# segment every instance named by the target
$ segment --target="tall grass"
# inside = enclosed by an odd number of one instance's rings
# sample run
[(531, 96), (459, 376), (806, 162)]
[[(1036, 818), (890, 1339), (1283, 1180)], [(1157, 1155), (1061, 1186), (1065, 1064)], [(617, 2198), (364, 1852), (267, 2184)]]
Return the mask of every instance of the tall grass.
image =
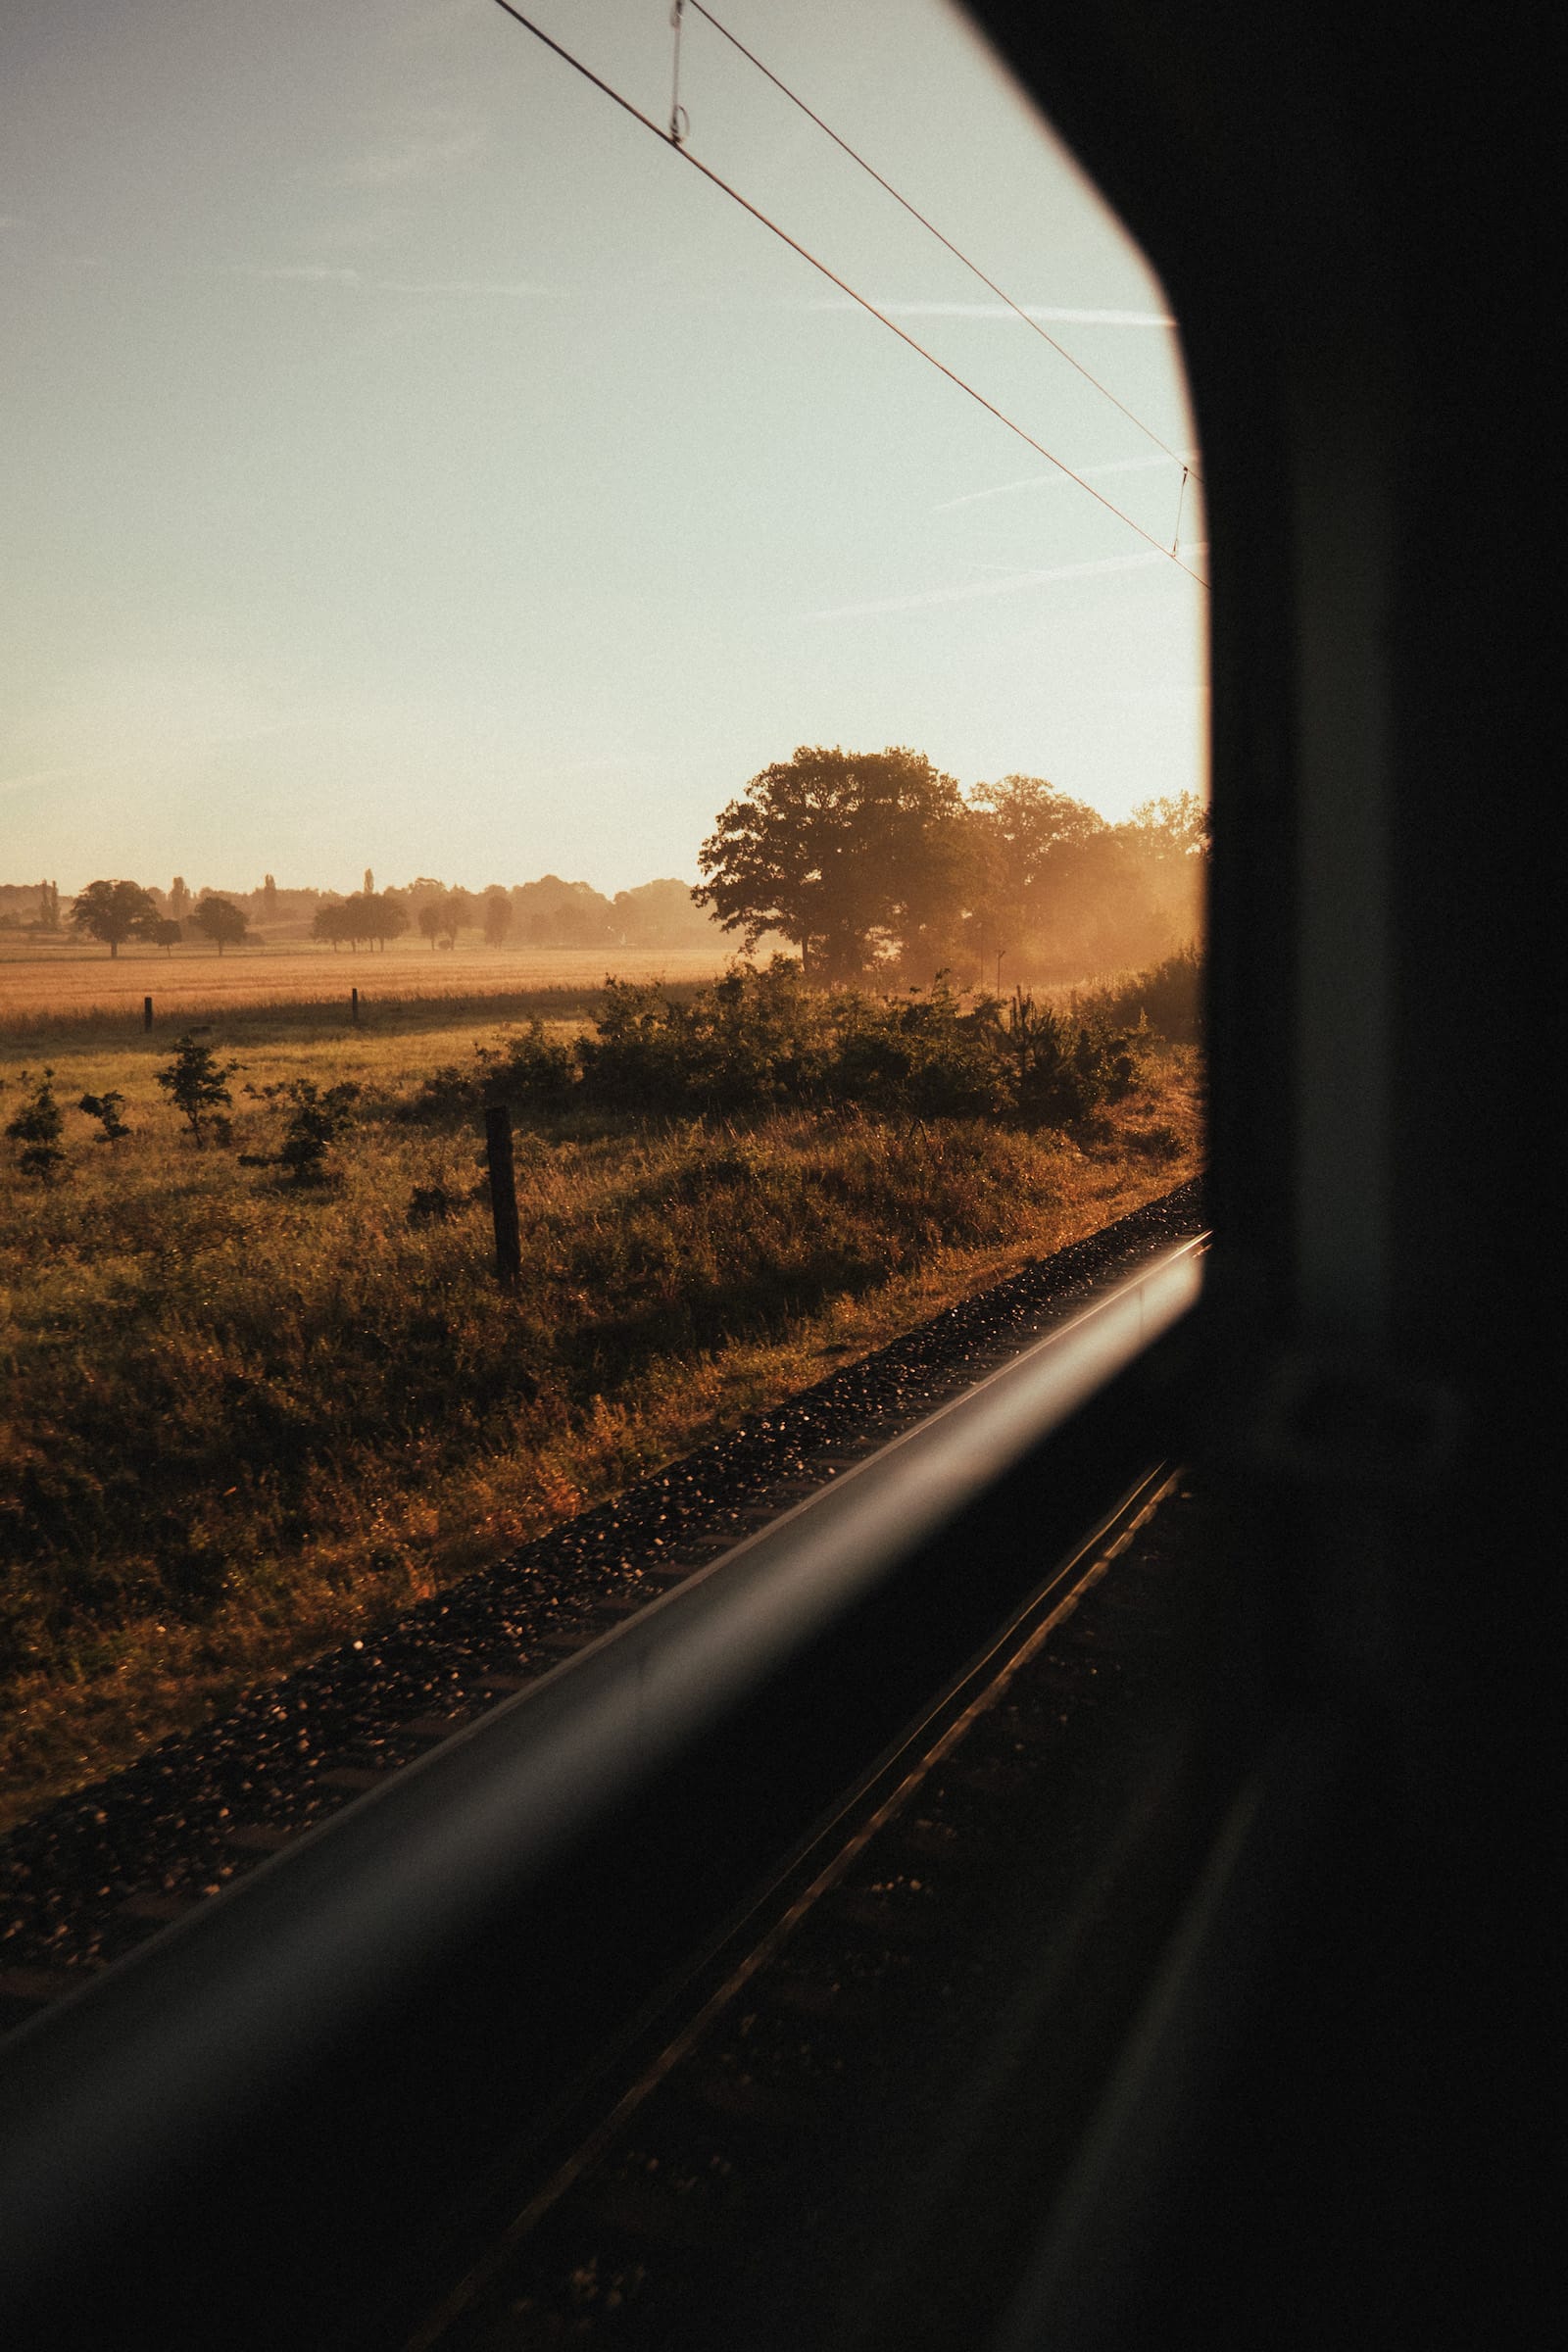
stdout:
[[(67, 1116), (68, 1173), (56, 1184), (20, 1179), (9, 1146), (0, 1232), (0, 1379), (10, 1402), (0, 1429), (0, 1684), (7, 1695), (10, 1806), (76, 1782), (251, 1679), (388, 1615), (706, 1435), (720, 1420), (815, 1378), (825, 1359), (871, 1345), (1021, 1257), (1060, 1245), (1177, 1182), (1198, 1164), (1190, 1070), (1179, 1055), (1074, 1138), (969, 1119), (884, 1119), (857, 1109), (651, 1118), (574, 1107), (526, 1122), (517, 1141), (523, 1269), (512, 1292), (493, 1281), (477, 1131), (468, 1103), (433, 1102), (424, 1084), (461, 1041), (451, 1033), (223, 1044), (236, 1059), (232, 1142), (196, 1150), (154, 1084), (161, 1052), (81, 1043), (53, 1054), (60, 1102), (116, 1087), (132, 1134), (107, 1144), (84, 1113)], [(288, 1098), (263, 1094), (300, 1079), (362, 1088), (360, 1119), (315, 1187), (237, 1163), (276, 1153)], [(24, 1096), (13, 1063), (0, 1113)]]

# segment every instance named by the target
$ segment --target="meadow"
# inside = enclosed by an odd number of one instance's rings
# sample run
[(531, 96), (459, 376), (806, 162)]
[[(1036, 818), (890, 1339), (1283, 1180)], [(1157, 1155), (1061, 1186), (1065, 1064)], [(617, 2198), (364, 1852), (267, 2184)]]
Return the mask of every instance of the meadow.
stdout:
[(467, 944), (447, 953), (398, 942), (384, 951), (333, 951), (329, 947), (288, 943), (230, 951), (220, 956), (210, 947), (188, 944), (165, 953), (128, 944), (112, 959), (106, 949), (70, 941), (54, 946), (18, 941), (0, 947), (0, 1040), (48, 1042), (90, 1022), (141, 1024), (144, 996), (152, 995), (159, 1025), (278, 1011), (315, 1012), (324, 1025), (349, 1018), (351, 991), (359, 988), (363, 1009), (473, 1004), (499, 1015), (558, 999), (579, 1007), (602, 986), (608, 965), (629, 978), (692, 982), (720, 972), (730, 952), (721, 940), (713, 949), (491, 949)]
[[(1201, 1151), (1197, 1050), (1146, 1035), (1122, 1094), (1065, 1131), (980, 1118), (873, 1115), (858, 1105), (653, 1116), (573, 1102), (518, 1114), (523, 1272), (510, 1291), (496, 1283), (483, 1180), (478, 1083), (518, 1048), (572, 1044), (588, 1024), (592, 995), (557, 984), (511, 995), (538, 1027), (497, 1027), (497, 1006), (368, 999), (360, 1027), (297, 1002), (232, 1003), (201, 1035), (229, 1072), (231, 1132), (197, 1143), (157, 1082), (172, 1056), (174, 1024), (54, 1004), (50, 1026), (0, 1054), (0, 1129), (31, 1099), (45, 1064), (65, 1121), (55, 1180), (24, 1175), (16, 1142), (1, 1144), (4, 1420), (0, 1427), (0, 1821), (13, 1820), (230, 1699), (239, 1688), (386, 1620), (546, 1527), (1025, 1261), (1069, 1243), (1197, 1172)], [(361, 1090), (318, 1182), (296, 1183), (277, 1162), (294, 1086)], [(119, 1094), (122, 1140), (75, 1103)]]

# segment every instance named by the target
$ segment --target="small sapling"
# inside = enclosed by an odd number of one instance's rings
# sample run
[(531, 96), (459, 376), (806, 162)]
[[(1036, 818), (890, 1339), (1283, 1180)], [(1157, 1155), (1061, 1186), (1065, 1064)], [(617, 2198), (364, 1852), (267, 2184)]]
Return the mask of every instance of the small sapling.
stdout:
[(187, 1121), (197, 1148), (203, 1148), (209, 1127), (219, 1142), (227, 1142), (232, 1128), (226, 1114), (233, 1102), (225, 1082), (240, 1066), (237, 1062), (220, 1062), (212, 1047), (202, 1042), (194, 1031), (188, 1031), (176, 1041), (174, 1059), (157, 1072), (157, 1082)]
[(47, 1066), (34, 1085), (33, 1093), (4, 1130), (8, 1138), (21, 1145), (20, 1165), (24, 1173), (38, 1177), (44, 1183), (52, 1183), (66, 1166), (66, 1154), (61, 1146), (64, 1119), (52, 1088), (53, 1069)]

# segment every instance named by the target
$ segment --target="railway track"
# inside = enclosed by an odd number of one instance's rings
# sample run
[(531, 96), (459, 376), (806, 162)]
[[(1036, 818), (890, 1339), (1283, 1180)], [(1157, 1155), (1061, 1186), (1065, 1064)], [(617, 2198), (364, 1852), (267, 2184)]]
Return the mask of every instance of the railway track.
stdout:
[[(512, 2212), (496, 2213), (445, 2285), (384, 2330), (386, 2352), (516, 2352), (566, 2342), (613, 2352), (732, 2352), (739, 2346), (951, 2346), (995, 2316), (1032, 2230), (1017, 2193), (1033, 2194), (1083, 2105), (1083, 2050), (1065, 2046), (1054, 2021), (1078, 1971), (1103, 1965), (1089, 1928), (1104, 1929), (1155, 1783), (1173, 1777), (1172, 1722), (1190, 1696), (1192, 1582), (1202, 1577), (1208, 1514), (1182, 1472), (1154, 1471), (1087, 1541), (783, 1874), (662, 2020), (658, 2046), (565, 2120), (555, 2160), (540, 2157)], [(995, 2179), (997, 2147), (1006, 2147), (1010, 2200)]]
[(0, 2059), (9, 2115), (1, 2207), (11, 2220), (6, 2288), (24, 2340), (74, 2340), (121, 2306), (127, 2263), (135, 2269), (143, 2323), (166, 2343), (365, 2342), (459, 2324), (431, 2287), (456, 2247), (494, 2237), (504, 2205), (553, 2211), (613, 2111), (670, 2073), (698, 2020), (720, 2008), (938, 1763), (958, 1732), (997, 1708), (985, 1694), (1147, 1508), (1168, 1470), (1146, 1459), (1152, 1396), (1169, 1419), (1185, 1311), (1198, 1292), (1198, 1243), (1147, 1257), (1142, 1272), (743, 1539), (706, 1568), (679, 1564), (666, 1592), (480, 1717), (296, 1838), (15, 2034)]

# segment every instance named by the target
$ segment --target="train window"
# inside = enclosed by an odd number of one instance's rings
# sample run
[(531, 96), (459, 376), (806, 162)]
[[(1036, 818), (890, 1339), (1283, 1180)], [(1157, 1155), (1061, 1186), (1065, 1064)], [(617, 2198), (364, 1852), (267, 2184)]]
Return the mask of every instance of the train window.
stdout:
[[(178, 8), (72, 38), (55, 11), (24, 6), (8, 24), (13, 209), (2, 231), (16, 330), (12, 575), (26, 615), (6, 776), (13, 861), (0, 904), (12, 1289), (21, 1342), (6, 1818), (24, 1818), (329, 1645), (363, 1641), (552, 1522), (974, 1288), (1191, 1178), (1200, 1153), (1196, 1017), (1206, 858), (1205, 501), (1173, 318), (1148, 263), (970, 26), (927, 1), (780, 24), (640, 5), (542, 15), (543, 42), (497, 8), (416, 8), (281, 26)], [(591, 1116), (788, 1107), (793, 1068), (813, 1073), (799, 1107), (995, 1123), (968, 1186), (904, 1152), (885, 1201), (842, 1136), (774, 1131), (718, 1185), (706, 1134), (646, 1174), (637, 1149), (572, 1141), (573, 1092), (590, 1076)], [(755, 1067), (633, 1070), (622, 1034), (594, 1038), (586, 989), (706, 986), (750, 953), (747, 1003), (703, 1017), (749, 1031)], [(499, 1307), (474, 1160), (487, 1083), (520, 1118), (529, 1342), (520, 1358)], [(784, 1193), (830, 1187), (844, 1226), (806, 1263)], [(594, 1240), (651, 1186), (680, 1213), (620, 1255)], [(838, 1013), (765, 1001), (773, 953), (840, 992)], [(695, 1271), (737, 1248), (736, 1186), (757, 1195), (745, 1283)], [(769, 1069), (756, 1042), (770, 1021), (799, 1031)], [(668, 1345), (639, 1335), (673, 1279)]]
[[(458, 0), (256, 15), (227, 0), (108, 19), (23, 0), (4, 30), (15, 425), (5, 453), (21, 669), (4, 770), (16, 871), (0, 878), (5, 1275), (15, 1313), (1, 1645), (0, 2072), (12, 2070), (18, 2310), (99, 2326), (129, 2246), (160, 2237), (147, 2310), (172, 2344), (223, 2314), (224, 2340), (468, 2341), (538, 2293), (544, 2342), (596, 2264), (564, 2252), (578, 2172), (611, 2213), (605, 2310), (628, 2300), (655, 2171), (727, 2179), (729, 2141), (601, 2141), (609, 2111), (698, 2055), (669, 2097), (738, 2121), (810, 2106), (843, 2022), (890, 2017), (889, 2069), (963, 1967), (975, 1912), (949, 1847), (967, 1837), (1008, 1955), (1059, 1938), (1050, 2028), (1013, 2023), (1067, 2085), (1035, 2156), (1059, 2170), (1155, 1932), (1169, 1917), (1245, 1727), (1231, 1711), (1189, 1770), (1206, 1499), (1185, 1476), (1207, 1142), (1208, 501), (1175, 317), (1156, 271), (969, 19), (933, 0), (842, 9)], [(1066, 1948), (1102, 1895), (1126, 1931), (1096, 2041), (1062, 2038), (1089, 1963)], [(1157, 1781), (1179, 1832), (1156, 1867), (1128, 1822)], [(537, 2199), (549, 2290), (507, 2266)], [(289, 2260), (263, 2270), (242, 2216), (266, 2202)], [(870, 2089), (813, 2111), (818, 2138), (881, 2110)], [(988, 1997), (974, 1997), (975, 2071), (1002, 2063)], [(702, 2282), (697, 2334), (745, 2283)], [(982, 2152), (949, 2149), (973, 2208)]]

